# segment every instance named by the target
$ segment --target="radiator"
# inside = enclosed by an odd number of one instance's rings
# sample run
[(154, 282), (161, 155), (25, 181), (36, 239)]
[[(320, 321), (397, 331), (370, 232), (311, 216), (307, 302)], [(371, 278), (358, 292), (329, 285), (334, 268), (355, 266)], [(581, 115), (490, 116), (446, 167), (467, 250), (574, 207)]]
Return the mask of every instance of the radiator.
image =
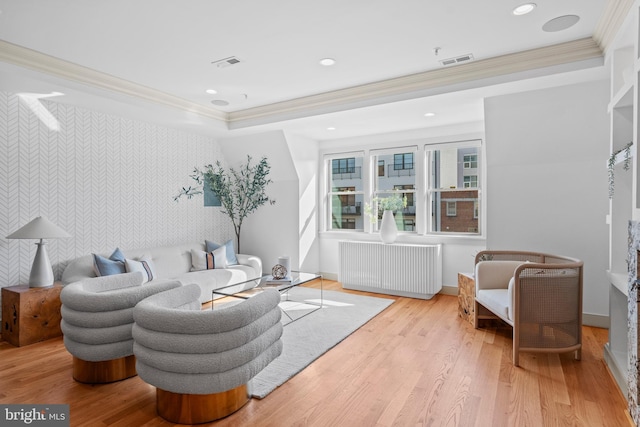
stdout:
[(424, 299), (430, 299), (442, 289), (442, 245), (385, 244), (373, 242), (340, 241), (339, 246), (339, 266), (338, 279), (344, 288), (358, 290)]

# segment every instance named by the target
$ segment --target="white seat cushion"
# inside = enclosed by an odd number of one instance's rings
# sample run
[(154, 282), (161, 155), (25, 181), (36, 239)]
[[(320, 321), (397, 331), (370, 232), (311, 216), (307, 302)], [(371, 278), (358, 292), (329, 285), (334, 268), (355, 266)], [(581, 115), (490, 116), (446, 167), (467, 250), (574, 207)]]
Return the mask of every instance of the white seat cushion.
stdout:
[(510, 323), (512, 323), (512, 319), (509, 315), (513, 312), (510, 308), (510, 297), (508, 289), (484, 289), (477, 292), (476, 299), (480, 304)]

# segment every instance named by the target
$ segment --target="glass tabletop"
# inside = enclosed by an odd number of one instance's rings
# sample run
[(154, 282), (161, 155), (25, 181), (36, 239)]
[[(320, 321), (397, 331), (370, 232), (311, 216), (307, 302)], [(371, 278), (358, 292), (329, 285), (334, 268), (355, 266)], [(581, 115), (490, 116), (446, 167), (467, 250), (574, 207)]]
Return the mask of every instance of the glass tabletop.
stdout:
[[(215, 303), (216, 299), (225, 300), (228, 298), (245, 300), (258, 293), (270, 288), (277, 289), (281, 295), (285, 300), (281, 301), (280, 308), (289, 320), (285, 325), (296, 321), (322, 308), (324, 304), (322, 275), (317, 274), (292, 271), (291, 276), (284, 279), (274, 279), (272, 275), (264, 275), (261, 277), (234, 283), (212, 291), (212, 299), (211, 310), (215, 309)], [(307, 300), (303, 301), (299, 301), (294, 297), (290, 297), (290, 290), (296, 287), (312, 281), (320, 278), (320, 286), (318, 290), (320, 295), (319, 300), (311, 301)], [(293, 308), (290, 304), (294, 304)]]
[(251, 289), (246, 289), (239, 291), (234, 291), (241, 285), (251, 284), (251, 282), (255, 282), (255, 288), (276, 288), (278, 291), (283, 292), (294, 287), (304, 284), (317, 279), (322, 279), (321, 275), (313, 273), (308, 273), (296, 271), (292, 271), (290, 275), (283, 279), (274, 279), (272, 275), (265, 275), (244, 281), (230, 284), (212, 291), (212, 296), (232, 296), (249, 291)]

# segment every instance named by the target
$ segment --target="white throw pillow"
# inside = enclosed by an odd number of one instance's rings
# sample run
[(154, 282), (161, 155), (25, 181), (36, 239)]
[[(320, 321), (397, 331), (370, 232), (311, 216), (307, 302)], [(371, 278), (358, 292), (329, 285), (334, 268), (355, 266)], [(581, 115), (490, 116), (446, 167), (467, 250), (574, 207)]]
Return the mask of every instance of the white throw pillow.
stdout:
[(221, 247), (216, 249), (211, 252), (213, 255), (215, 268), (226, 268), (228, 264), (227, 263), (227, 250), (225, 246), (221, 246)]
[(144, 255), (138, 260), (126, 259), (125, 262), (126, 272), (142, 272), (144, 278), (143, 283), (153, 280), (155, 277), (155, 267), (149, 255)]
[(192, 266), (191, 271), (197, 271), (210, 269), (223, 268), (227, 267), (225, 247), (221, 247), (211, 252), (207, 252), (195, 249), (191, 249), (192, 261)]

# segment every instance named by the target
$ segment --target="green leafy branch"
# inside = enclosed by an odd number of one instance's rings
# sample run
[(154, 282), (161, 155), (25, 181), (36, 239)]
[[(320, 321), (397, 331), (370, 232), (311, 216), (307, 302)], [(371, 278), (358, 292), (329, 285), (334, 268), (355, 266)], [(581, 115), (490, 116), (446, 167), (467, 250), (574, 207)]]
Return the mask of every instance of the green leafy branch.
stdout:
[(276, 203), (266, 195), (266, 187), (273, 181), (268, 178), (270, 171), (270, 166), (265, 156), (256, 164), (251, 163), (252, 158), (248, 155), (247, 162), (238, 169), (231, 168), (225, 169), (218, 160), (214, 165), (210, 164), (206, 165), (201, 169), (196, 167), (190, 177), (196, 182), (197, 186), (182, 187), (179, 193), (173, 198), (177, 202), (182, 196), (190, 199), (199, 194), (203, 194), (205, 183), (214, 192), (220, 201), (223, 208), (222, 213), (226, 214), (231, 219), (236, 236), (238, 252), (240, 252), (240, 237), (243, 222), (245, 218), (267, 202)]
[[(407, 204), (407, 196), (402, 197), (395, 195), (397, 196), (385, 197), (376, 197), (371, 200), (371, 205), (366, 202), (364, 210), (365, 214), (369, 216), (371, 223), (376, 223), (377, 221), (385, 210), (397, 211), (406, 208)], [(377, 207), (375, 214), (373, 206)]]

